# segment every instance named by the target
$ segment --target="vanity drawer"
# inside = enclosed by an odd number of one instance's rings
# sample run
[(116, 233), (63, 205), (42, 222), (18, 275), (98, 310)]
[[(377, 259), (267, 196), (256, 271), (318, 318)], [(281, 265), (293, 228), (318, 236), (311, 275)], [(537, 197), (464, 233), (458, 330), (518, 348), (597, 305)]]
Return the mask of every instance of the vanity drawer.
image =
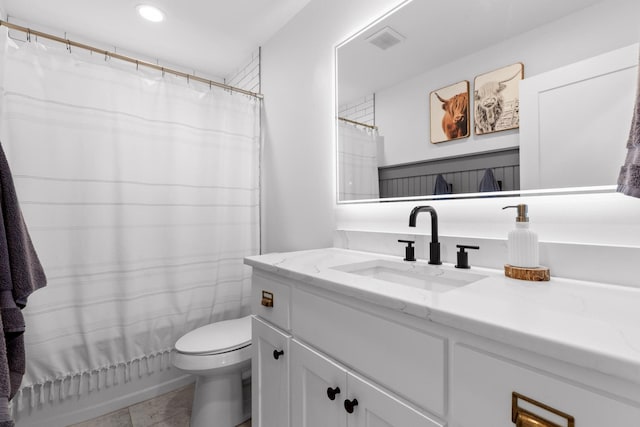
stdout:
[(290, 286), (279, 281), (254, 269), (252, 277), (252, 295), (251, 299), (252, 313), (285, 330), (290, 330), (290, 313), (291, 291)]
[[(575, 425), (580, 427), (625, 426), (637, 425), (640, 414), (640, 408), (615, 399), (614, 397), (570, 382), (535, 369), (458, 343), (453, 350), (452, 383), (452, 413), (455, 426), (462, 427), (493, 426), (511, 426), (513, 391), (575, 418)], [(562, 426), (569, 425), (566, 419), (519, 399), (516, 407), (521, 407), (539, 416)]]
[(445, 412), (446, 340), (353, 308), (295, 288), (292, 294), (292, 326), (293, 334), (359, 373), (419, 406), (442, 417)]

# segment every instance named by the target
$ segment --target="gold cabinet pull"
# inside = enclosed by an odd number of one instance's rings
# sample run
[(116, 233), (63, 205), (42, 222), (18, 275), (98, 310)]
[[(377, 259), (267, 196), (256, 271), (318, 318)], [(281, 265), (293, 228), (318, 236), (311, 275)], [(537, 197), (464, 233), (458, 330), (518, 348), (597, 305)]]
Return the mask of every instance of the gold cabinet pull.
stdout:
[(532, 413), (520, 408), (517, 414), (515, 423), (517, 427), (562, 427), (557, 424), (544, 419)]
[(518, 406), (518, 399), (525, 401), (546, 411), (566, 419), (567, 422), (566, 427), (575, 427), (574, 417), (547, 405), (513, 391), (512, 396), (512, 422), (518, 427), (564, 427), (560, 425), (545, 419), (542, 417), (530, 411)]
[(274, 296), (272, 292), (264, 291), (263, 289), (262, 293), (262, 297), (261, 304), (262, 305), (266, 307), (273, 307), (274, 305)]

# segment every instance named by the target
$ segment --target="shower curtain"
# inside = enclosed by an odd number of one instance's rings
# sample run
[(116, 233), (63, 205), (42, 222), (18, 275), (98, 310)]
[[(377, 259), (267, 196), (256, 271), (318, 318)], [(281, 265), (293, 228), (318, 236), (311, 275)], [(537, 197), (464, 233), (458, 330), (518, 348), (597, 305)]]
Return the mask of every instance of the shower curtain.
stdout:
[(27, 367), (21, 390), (14, 400), (14, 411), (49, 400), (62, 399), (126, 381), (134, 375), (147, 375), (170, 364), (170, 353), (177, 337), (205, 323), (249, 314), (250, 269), (243, 265), (243, 257), (259, 253), (259, 100), (192, 82), (78, 50), (71, 52), (62, 45), (16, 42), (2, 29), (0, 76), (0, 137), (10, 163), (25, 219), (48, 278), (48, 287), (31, 297), (25, 310)]
[(340, 121), (338, 139), (339, 189), (338, 200), (343, 201), (348, 200), (379, 199), (378, 160), (378, 145), (382, 142), (376, 131)]

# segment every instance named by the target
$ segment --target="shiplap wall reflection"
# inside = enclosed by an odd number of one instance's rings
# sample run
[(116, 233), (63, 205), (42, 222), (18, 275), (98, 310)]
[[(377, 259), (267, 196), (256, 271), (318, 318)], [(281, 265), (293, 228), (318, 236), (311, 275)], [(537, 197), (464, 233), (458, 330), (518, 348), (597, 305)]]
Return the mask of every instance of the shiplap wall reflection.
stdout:
[(452, 187), (452, 194), (469, 193), (479, 192), (480, 183), (487, 169), (491, 169), (496, 179), (501, 186), (502, 191), (520, 190), (519, 150), (514, 149), (493, 153), (488, 153), (460, 158), (449, 159), (379, 168), (380, 198), (434, 195), (436, 177), (441, 174)]

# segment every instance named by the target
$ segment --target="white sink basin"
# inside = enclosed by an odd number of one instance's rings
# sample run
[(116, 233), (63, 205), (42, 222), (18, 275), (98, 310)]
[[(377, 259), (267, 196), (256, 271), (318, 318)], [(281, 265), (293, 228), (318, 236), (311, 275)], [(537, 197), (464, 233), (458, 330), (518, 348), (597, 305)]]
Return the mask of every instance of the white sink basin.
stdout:
[(332, 267), (333, 269), (361, 276), (371, 277), (376, 279), (435, 292), (446, 292), (469, 284), (488, 277), (484, 275), (477, 274), (462, 270), (451, 270), (436, 266), (423, 265), (407, 262), (403, 263), (378, 259), (376, 260), (368, 261)]

